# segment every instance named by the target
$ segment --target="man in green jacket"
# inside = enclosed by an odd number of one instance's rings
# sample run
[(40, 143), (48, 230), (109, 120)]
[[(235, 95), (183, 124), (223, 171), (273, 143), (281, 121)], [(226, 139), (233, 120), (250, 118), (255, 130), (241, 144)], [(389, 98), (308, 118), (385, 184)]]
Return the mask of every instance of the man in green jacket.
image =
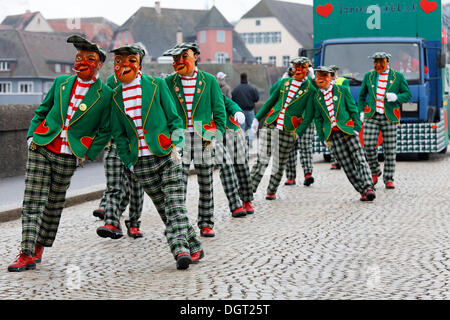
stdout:
[(383, 138), (383, 148), (385, 157), (383, 179), (387, 189), (394, 189), (394, 178), (396, 159), (397, 137), (397, 129), (400, 123), (400, 104), (405, 103), (410, 100), (412, 96), (405, 78), (402, 73), (389, 68), (389, 64), (390, 54), (383, 52), (377, 52), (368, 58), (374, 59), (374, 70), (367, 72), (364, 76), (358, 100), (358, 104), (361, 115), (361, 119), (364, 120), (364, 130), (363, 135), (364, 147), (371, 170), (374, 185), (376, 184), (381, 173), (380, 165), (378, 161), (376, 145), (377, 145), (380, 130)]
[(293, 68), (293, 77), (288, 79), (280, 79), (271, 90), (272, 94), (257, 113), (252, 124), (252, 129), (256, 132), (259, 126), (259, 121), (264, 121), (264, 126), (259, 134), (260, 143), (256, 162), (251, 171), (251, 178), (253, 186), (253, 191), (255, 193), (269, 163), (273, 151), (274, 158), (272, 172), (267, 190), (266, 200), (274, 200), (276, 197), (276, 192), (281, 180), (288, 158), (290, 152), (295, 145), (296, 137), (301, 137), (311, 124), (314, 112), (312, 101), (312, 97), (316, 91), (310, 80), (307, 76), (309, 71), (310, 60), (305, 57), (299, 57), (292, 60)]
[[(111, 51), (115, 54), (114, 61), (114, 71), (121, 84), (114, 89), (112, 100), (111, 130), (117, 146), (117, 152), (123, 163), (136, 177), (146, 193), (150, 196), (166, 228), (165, 233), (170, 249), (176, 261), (177, 269), (187, 269), (191, 263), (198, 262), (204, 255), (200, 241), (196, 239), (196, 234), (187, 217), (182, 176), (182, 166), (177, 154), (177, 148), (182, 148), (184, 143), (183, 124), (176, 111), (173, 99), (164, 80), (142, 74), (140, 60), (144, 56), (141, 48), (133, 45), (120, 47)], [(116, 227), (107, 224), (97, 229), (97, 233), (101, 236), (110, 236), (117, 232)], [(112, 218), (109, 222), (113, 223), (118, 220)]]
[(215, 76), (197, 69), (200, 50), (196, 43), (180, 43), (163, 53), (164, 56), (172, 56), (175, 73), (165, 79), (176, 105), (176, 109), (183, 122), (183, 128), (185, 132), (185, 148), (183, 152), (183, 175), (185, 183), (185, 196), (187, 191), (187, 183), (190, 164), (193, 160), (199, 186), (198, 219), (197, 223), (200, 230), (200, 235), (206, 237), (215, 237), (213, 229), (214, 225), (213, 172), (214, 162), (212, 158), (212, 151), (216, 140), (221, 140), (225, 134), (226, 115), (223, 96)]
[(339, 162), (342, 166), (347, 177), (352, 185), (361, 195), (360, 201), (373, 201), (375, 198), (369, 167), (365, 159), (364, 151), (359, 140), (358, 134), (362, 127), (359, 117), (358, 109), (348, 89), (344, 87), (331, 83), (331, 78), (332, 68), (321, 66), (316, 69), (315, 81), (319, 89), (315, 95), (314, 100), (316, 130), (320, 140), (326, 142)]
[(84, 160), (94, 160), (110, 139), (110, 107), (112, 90), (101, 81), (98, 74), (106, 58), (105, 52), (96, 44), (90, 42), (79, 36), (75, 35), (68, 38), (67, 42), (73, 44), (78, 51), (76, 55), (74, 69), (77, 75), (64, 75), (56, 78), (42, 103), (36, 110), (28, 131), (28, 142), (29, 148), (26, 170), (24, 200), (22, 210), (22, 236), (21, 251), (17, 260), (8, 267), (8, 271), (20, 271), (34, 269), (41, 260), (44, 247), (51, 247), (55, 239), (69, 184), (78, 164), (82, 165)]

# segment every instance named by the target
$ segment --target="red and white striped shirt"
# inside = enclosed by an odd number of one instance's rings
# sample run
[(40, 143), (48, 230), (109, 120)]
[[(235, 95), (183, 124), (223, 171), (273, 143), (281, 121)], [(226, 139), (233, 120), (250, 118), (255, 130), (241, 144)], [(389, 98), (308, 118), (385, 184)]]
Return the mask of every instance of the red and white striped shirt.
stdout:
[(283, 130), (284, 128), (285, 113), (289, 104), (296, 93), (297, 93), (301, 86), (304, 80), (303, 81), (299, 81), (295, 79), (293, 79), (289, 88), (289, 89), (285, 103), (283, 107), (278, 116), (276, 123), (277, 127), (279, 130)]
[(181, 76), (181, 80), (183, 88), (184, 95), (188, 118), (187, 129), (188, 132), (194, 132), (192, 115), (193, 101), (195, 93), (197, 78), (198, 70), (196, 66), (193, 77), (189, 77)]
[(320, 89), (324, 97), (325, 103), (331, 120), (332, 128), (337, 127), (337, 122), (335, 116), (334, 108), (333, 91), (333, 86), (331, 83), (329, 89)]
[(389, 68), (387, 68), (387, 69), (384, 73), (380, 73), (378, 79), (376, 94), (377, 95), (376, 100), (376, 112), (379, 113), (384, 114), (384, 103), (385, 95), (388, 79), (389, 72)]
[(61, 141), (61, 145), (60, 154), (67, 154), (71, 155), (73, 154), (69, 147), (67, 133), (67, 129), (73, 116), (75, 112), (78, 108), (88, 91), (91, 85), (97, 81), (98, 73), (94, 78), (89, 81), (84, 81), (77, 77), (72, 88), (71, 96), (70, 101), (68, 108), (64, 126), (62, 130), (60, 135)]
[(131, 82), (127, 84), (122, 84), (122, 95), (125, 109), (125, 113), (132, 119), (135, 125), (138, 135), (138, 157), (147, 156), (152, 155), (152, 154), (145, 140), (143, 127), (142, 114), (142, 100), (141, 77), (141, 73), (139, 72), (136, 78)]

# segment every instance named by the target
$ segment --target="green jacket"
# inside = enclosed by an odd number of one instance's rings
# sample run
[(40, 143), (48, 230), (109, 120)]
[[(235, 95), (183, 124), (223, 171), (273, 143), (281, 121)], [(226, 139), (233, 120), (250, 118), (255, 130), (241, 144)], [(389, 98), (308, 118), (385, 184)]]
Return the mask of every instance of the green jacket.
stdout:
[[(182, 148), (184, 143), (184, 132), (182, 120), (177, 114), (174, 102), (167, 86), (164, 80), (159, 78), (149, 76), (144, 74), (141, 79), (142, 99), (142, 124), (145, 140), (152, 154), (158, 156), (164, 156), (169, 154), (175, 145)], [(126, 114), (122, 94), (122, 83), (114, 89), (112, 100), (111, 126), (113, 137), (117, 146), (117, 152), (123, 163), (128, 167), (137, 163), (138, 159), (138, 133), (133, 120)]]
[[(78, 158), (87, 158), (93, 161), (103, 149), (110, 139), (110, 107), (112, 90), (99, 79), (91, 86), (72, 118), (67, 129), (67, 134), (69, 146), (73, 154)], [(36, 109), (35, 114), (31, 121), (27, 136), (32, 137), (34, 142), (38, 145), (44, 146), (50, 144), (53, 140), (59, 136), (65, 123), (69, 102), (70, 104), (71, 91), (77, 77), (76, 75), (63, 75), (56, 78), (41, 105)]]
[[(396, 123), (400, 122), (400, 104), (407, 102), (411, 99), (412, 96), (405, 78), (403, 74), (392, 69), (389, 70), (388, 81), (386, 89), (386, 93), (391, 92), (397, 94), (398, 100), (394, 102), (388, 102), (385, 98), (384, 105), (385, 115), (388, 120)], [(358, 105), (360, 112), (364, 112), (365, 118), (369, 118), (373, 117), (376, 111), (376, 95), (378, 79), (379, 74), (373, 70), (365, 74), (361, 87), (358, 100)], [(368, 104), (366, 101), (368, 95)]]
[[(309, 79), (305, 80), (300, 88), (289, 104), (285, 113), (284, 124), (284, 131), (291, 132), (295, 135), (301, 136), (311, 123), (314, 116), (313, 97), (316, 92), (316, 90)], [(288, 92), (293, 78), (279, 79), (276, 84), (269, 90), (272, 92), (269, 98), (254, 117), (260, 121), (265, 118), (265, 124), (269, 125), (275, 123), (285, 103)]]
[(117, 86), (121, 84), (119, 80), (116, 78), (115, 74), (112, 74), (112, 75), (108, 77), (106, 83), (109, 87), (113, 89), (117, 87)]
[(224, 94), (223, 97), (227, 116), (226, 129), (229, 129), (235, 131), (241, 130), (241, 128), (239, 124), (234, 118), (235, 113), (238, 112), (242, 112), (242, 110), (237, 103), (232, 100), (229, 98)]
[[(345, 87), (337, 85), (333, 85), (333, 90), (334, 112), (338, 128), (343, 132), (349, 135), (353, 135), (355, 131), (359, 132), (362, 128), (362, 126), (359, 115), (359, 111), (349, 90)], [(330, 138), (332, 123), (322, 92), (318, 90), (313, 100), (314, 101), (315, 115), (314, 119), (318, 136), (321, 141), (326, 141)]]
[[(221, 139), (225, 133), (226, 121), (226, 114), (223, 96), (216, 78), (211, 74), (198, 70), (194, 99), (193, 98), (192, 113), (194, 131), (204, 139), (209, 141), (215, 138)], [(188, 119), (183, 88), (180, 76), (176, 73), (164, 78), (175, 102), (177, 112), (184, 122), (184, 129), (187, 129)]]

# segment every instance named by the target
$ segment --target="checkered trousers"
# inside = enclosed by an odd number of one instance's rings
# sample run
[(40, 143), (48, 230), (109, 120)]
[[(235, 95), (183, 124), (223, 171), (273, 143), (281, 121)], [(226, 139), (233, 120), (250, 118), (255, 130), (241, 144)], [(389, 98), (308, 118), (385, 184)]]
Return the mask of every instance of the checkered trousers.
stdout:
[(37, 146), (35, 150), (29, 149), (26, 167), (24, 199), (22, 209), (22, 241), (21, 246), (24, 253), (30, 255), (34, 255), (35, 247), (36, 243), (46, 247), (51, 247), (55, 239), (66, 198), (66, 192), (69, 187), (71, 179), (76, 169), (76, 158), (72, 155), (54, 153), (44, 147)]
[(185, 147), (183, 151), (182, 163), (184, 187), (184, 200), (186, 200), (188, 177), (190, 165), (193, 161), (199, 187), (198, 218), (197, 224), (199, 228), (208, 227), (213, 228), (214, 224), (213, 219), (214, 209), (213, 186), (213, 170), (214, 168), (212, 150), (212, 144), (203, 140), (200, 136), (195, 133), (191, 133), (187, 132), (185, 135)]
[(297, 153), (299, 151), (300, 160), (303, 170), (304, 174), (313, 172), (312, 160), (313, 156), (313, 141), (315, 132), (315, 128), (313, 124), (311, 124), (302, 136), (297, 138), (294, 147), (289, 154), (288, 161), (286, 165), (286, 175), (287, 179), (296, 179)]
[(138, 182), (135, 177), (124, 165), (117, 153), (115, 144), (111, 144), (109, 147), (105, 148), (103, 159), (104, 168), (106, 179), (106, 189), (102, 197), (99, 208), (105, 210), (105, 224), (110, 224), (117, 228), (121, 229), (120, 224), (120, 217), (129, 203), (129, 219), (125, 221), (127, 228), (134, 227), (140, 227), (140, 218), (143, 210), (144, 190)]
[(234, 170), (238, 179), (239, 191), (239, 196), (242, 201), (246, 202), (253, 201), (254, 197), (253, 198), (252, 185), (250, 175), (250, 168), (249, 168), (245, 134), (242, 130), (226, 130), (224, 142), (227, 147), (228, 153), (233, 161)]
[(364, 120), (364, 127), (363, 135), (364, 143), (364, 147), (372, 175), (378, 174), (379, 176), (381, 173), (380, 165), (378, 161), (377, 150), (376, 144), (377, 146), (379, 132), (381, 131), (383, 139), (383, 143), (382, 144), (384, 152), (384, 168), (383, 179), (385, 183), (389, 181), (394, 181), (394, 177), (396, 161), (397, 133), (398, 124), (387, 120), (384, 114), (375, 113), (374, 117)]
[(157, 210), (165, 226), (165, 235), (174, 259), (180, 253), (193, 253), (201, 250), (201, 243), (197, 240), (195, 231), (189, 222), (186, 209), (183, 181), (183, 171), (179, 160), (172, 153), (166, 156), (146, 156), (140, 157), (134, 168), (135, 175), (145, 192), (149, 195)]
[(269, 163), (270, 159), (273, 153), (272, 170), (267, 191), (268, 194), (276, 193), (278, 187), (280, 183), (290, 152), (294, 146), (295, 140), (293, 134), (288, 132), (279, 130), (273, 124), (268, 126), (266, 124), (259, 132), (258, 151), (257, 160), (251, 170), (251, 179), (253, 187), (253, 192), (255, 193)]
[(341, 132), (337, 133), (332, 133), (329, 139), (332, 151), (338, 161), (341, 165), (348, 179), (354, 188), (361, 194), (365, 193), (369, 189), (373, 189), (372, 179), (369, 167), (366, 160), (364, 150), (357, 135), (348, 135)]

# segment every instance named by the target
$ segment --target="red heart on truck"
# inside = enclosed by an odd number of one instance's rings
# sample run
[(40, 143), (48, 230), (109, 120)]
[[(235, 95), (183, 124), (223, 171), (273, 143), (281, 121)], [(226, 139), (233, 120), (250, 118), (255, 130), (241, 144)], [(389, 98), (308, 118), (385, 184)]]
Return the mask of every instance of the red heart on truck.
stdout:
[(420, 5), (420, 6), (425, 13), (427, 14), (432, 12), (436, 10), (438, 6), (437, 2), (425, 0), (421, 0)]
[(333, 10), (333, 5), (330, 3), (325, 4), (327, 5), (322, 6), (318, 6), (316, 7), (316, 11), (319, 15), (324, 17), (326, 18), (330, 15)]

